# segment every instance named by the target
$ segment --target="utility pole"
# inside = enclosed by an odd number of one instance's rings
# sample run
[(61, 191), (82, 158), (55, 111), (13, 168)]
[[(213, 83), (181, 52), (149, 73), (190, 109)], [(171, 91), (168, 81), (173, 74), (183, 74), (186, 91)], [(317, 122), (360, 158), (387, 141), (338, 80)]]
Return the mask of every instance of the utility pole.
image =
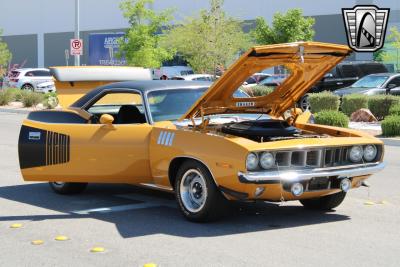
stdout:
[[(79, 13), (80, 9), (79, 8), (80, 0), (75, 0), (75, 31), (74, 38), (76, 39), (80, 39), (79, 36)], [(80, 55), (75, 55), (75, 66), (80, 66)]]

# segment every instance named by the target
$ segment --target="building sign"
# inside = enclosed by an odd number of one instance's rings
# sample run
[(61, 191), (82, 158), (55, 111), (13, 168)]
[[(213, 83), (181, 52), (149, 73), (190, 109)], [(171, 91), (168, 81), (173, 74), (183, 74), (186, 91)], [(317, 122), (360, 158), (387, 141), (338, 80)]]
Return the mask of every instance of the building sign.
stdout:
[(119, 38), (123, 37), (124, 33), (97, 33), (89, 35), (89, 56), (88, 65), (96, 65), (117, 66), (126, 65), (126, 61), (125, 58), (119, 58), (115, 55), (119, 52), (119, 46), (118, 42)]
[(70, 51), (71, 55), (83, 55), (83, 43), (82, 39), (70, 39)]

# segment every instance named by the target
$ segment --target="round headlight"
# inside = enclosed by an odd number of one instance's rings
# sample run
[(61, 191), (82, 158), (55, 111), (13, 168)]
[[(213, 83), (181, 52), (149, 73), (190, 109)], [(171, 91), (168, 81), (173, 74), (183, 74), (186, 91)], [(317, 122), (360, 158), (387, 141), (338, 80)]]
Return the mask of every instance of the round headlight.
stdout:
[(255, 153), (251, 153), (249, 154), (248, 155), (246, 161), (246, 168), (249, 170), (253, 170), (257, 169), (257, 168), (259, 161), (258, 157)]
[(261, 167), (265, 169), (269, 169), (273, 167), (275, 163), (275, 159), (272, 153), (267, 152), (263, 152), (261, 155), (260, 159), (260, 163)]
[(363, 156), (363, 148), (360, 146), (354, 146), (350, 149), (349, 158), (350, 160), (355, 163), (361, 161), (361, 160)]
[(367, 145), (364, 149), (364, 159), (367, 161), (371, 161), (375, 159), (377, 154), (377, 149), (375, 145)]

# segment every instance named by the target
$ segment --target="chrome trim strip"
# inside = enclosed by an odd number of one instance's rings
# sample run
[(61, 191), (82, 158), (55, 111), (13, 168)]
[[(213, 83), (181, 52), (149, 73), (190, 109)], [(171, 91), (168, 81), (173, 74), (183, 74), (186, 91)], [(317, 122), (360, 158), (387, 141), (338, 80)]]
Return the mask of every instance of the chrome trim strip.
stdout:
[(291, 182), (309, 180), (315, 177), (329, 177), (333, 176), (344, 177), (353, 177), (358, 176), (369, 175), (381, 171), (385, 166), (384, 161), (379, 163), (374, 163), (362, 166), (344, 168), (344, 165), (340, 168), (321, 168), (305, 170), (289, 171), (278, 171), (246, 172), (248, 173), (238, 172), (239, 180), (243, 183), (270, 183)]
[(162, 137), (164, 132), (162, 131), (160, 131), (159, 136), (157, 142), (157, 144), (161, 144)]
[(163, 145), (168, 146), (171, 136), (171, 132), (168, 132), (164, 141)]

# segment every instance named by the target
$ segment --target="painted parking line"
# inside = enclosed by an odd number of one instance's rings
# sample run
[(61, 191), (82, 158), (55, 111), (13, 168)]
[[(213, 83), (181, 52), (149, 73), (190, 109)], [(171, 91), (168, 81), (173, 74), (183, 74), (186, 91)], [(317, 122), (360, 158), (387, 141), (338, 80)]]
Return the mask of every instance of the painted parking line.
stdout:
[(72, 213), (80, 215), (86, 215), (94, 213), (105, 213), (118, 212), (130, 210), (134, 210), (150, 208), (157, 207), (163, 207), (176, 208), (175, 201), (158, 198), (137, 194), (123, 194), (114, 196), (121, 198), (129, 199), (142, 202), (142, 203), (129, 204), (113, 206), (105, 207), (101, 207), (89, 209), (82, 210), (72, 211)]

